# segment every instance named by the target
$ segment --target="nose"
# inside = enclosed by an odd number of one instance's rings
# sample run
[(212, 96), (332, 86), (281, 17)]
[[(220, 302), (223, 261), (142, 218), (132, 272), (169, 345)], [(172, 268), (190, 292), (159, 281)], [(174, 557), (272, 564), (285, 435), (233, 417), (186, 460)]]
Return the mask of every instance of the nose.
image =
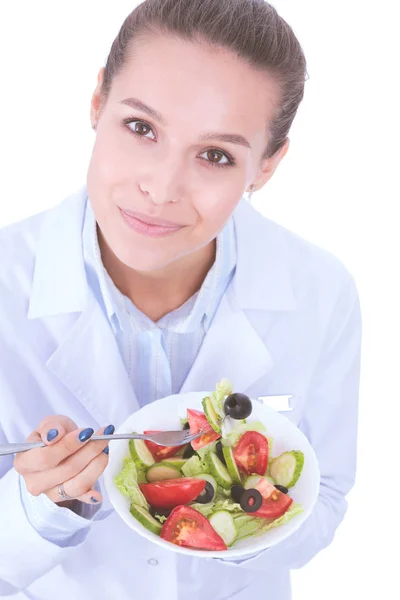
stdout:
[(183, 177), (184, 167), (181, 160), (168, 158), (164, 156), (157, 165), (153, 167), (152, 174), (146, 180), (141, 182), (139, 186), (143, 193), (147, 193), (152, 202), (157, 205), (161, 205), (169, 203), (174, 203), (180, 201), (183, 196)]

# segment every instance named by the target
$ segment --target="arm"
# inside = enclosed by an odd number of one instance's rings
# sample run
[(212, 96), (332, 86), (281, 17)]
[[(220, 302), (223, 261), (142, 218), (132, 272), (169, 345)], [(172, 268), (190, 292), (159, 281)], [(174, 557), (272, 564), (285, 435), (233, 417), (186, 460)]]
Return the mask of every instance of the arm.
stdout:
[[(0, 545), (0, 597), (26, 589), (29, 585), (59, 564), (68, 553), (68, 547), (77, 546), (85, 541), (93, 521), (104, 518), (108, 515), (109, 511), (98, 510), (100, 505), (92, 506), (76, 501), (76, 509), (80, 514), (52, 502), (44, 493), (34, 496), (28, 492), (24, 479), (13, 467), (12, 456), (2, 458), (0, 462), (0, 511), (4, 518), (4, 523), (1, 528)], [(6, 437), (0, 428), (0, 442), (7, 442)], [(93, 488), (98, 489), (98, 483)]]
[(356, 468), (359, 381), (360, 372), (361, 316), (358, 296), (354, 281), (348, 280), (339, 296), (327, 331), (325, 344), (311, 384), (304, 412), (299, 427), (306, 435), (313, 447), (320, 465), (321, 480), (319, 497), (313, 512), (299, 530), (286, 540), (267, 550), (241, 561), (228, 563), (234, 566), (259, 570), (272, 569), (297, 569), (305, 565), (319, 552), (332, 542), (336, 530), (344, 518), (347, 508), (346, 496), (354, 485)]

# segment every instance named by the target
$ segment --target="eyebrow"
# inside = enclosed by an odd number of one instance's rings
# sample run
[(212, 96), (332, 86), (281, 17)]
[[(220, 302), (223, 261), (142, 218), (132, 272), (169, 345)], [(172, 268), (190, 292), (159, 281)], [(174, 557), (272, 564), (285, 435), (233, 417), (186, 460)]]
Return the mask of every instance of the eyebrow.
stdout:
[[(238, 145), (242, 145), (251, 149), (251, 146), (248, 140), (243, 136), (239, 134), (214, 132), (210, 133), (204, 134), (199, 137), (199, 141), (217, 140)], [(127, 98), (120, 101), (119, 104), (124, 104), (132, 108), (143, 111), (163, 125), (165, 126), (166, 122), (161, 113), (140, 100), (136, 98)]]

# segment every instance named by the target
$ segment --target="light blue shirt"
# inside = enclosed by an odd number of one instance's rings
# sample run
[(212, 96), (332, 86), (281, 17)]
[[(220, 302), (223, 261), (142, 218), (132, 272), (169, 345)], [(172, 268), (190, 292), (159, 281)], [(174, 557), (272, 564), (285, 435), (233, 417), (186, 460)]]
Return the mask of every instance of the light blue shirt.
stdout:
[[(143, 313), (116, 287), (102, 263), (97, 234), (97, 224), (89, 199), (86, 204), (86, 209), (82, 236), (84, 259), (88, 282), (113, 330), (132, 385), (140, 406), (179, 392), (194, 361), (220, 302), (235, 272), (236, 262), (236, 241), (233, 219), (231, 218), (217, 237), (215, 262), (209, 271), (199, 291), (179, 308), (167, 314), (155, 323)], [(67, 546), (70, 538), (81, 529), (83, 525), (88, 525), (87, 519), (94, 517), (100, 508), (82, 504), (78, 515), (67, 509), (60, 511), (57, 531), (53, 526), (55, 505), (43, 494), (37, 497), (31, 496), (22, 483), (22, 498), (29, 521), (44, 538)]]

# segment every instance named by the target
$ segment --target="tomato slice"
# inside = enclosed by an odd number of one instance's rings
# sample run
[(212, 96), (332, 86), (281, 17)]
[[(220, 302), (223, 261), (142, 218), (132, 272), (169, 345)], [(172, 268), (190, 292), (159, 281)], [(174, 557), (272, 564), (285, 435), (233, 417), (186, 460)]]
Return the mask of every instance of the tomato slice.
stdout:
[(227, 550), (227, 547), (220, 535), (215, 531), (206, 517), (196, 510), (188, 506), (177, 506), (171, 513), (164, 524), (160, 535), (163, 539), (177, 545), (185, 547), (206, 550)]
[(258, 432), (254, 431), (248, 431), (241, 436), (233, 452), (235, 461), (240, 469), (245, 473), (249, 475), (254, 474), (264, 475), (268, 465), (268, 453), (269, 455), (268, 441), (266, 437)]
[[(166, 446), (161, 446), (155, 443), (145, 439), (145, 443), (150, 451), (153, 457), (156, 462), (160, 462), (160, 461), (175, 455), (181, 448), (181, 446), (170, 447)], [(143, 432), (146, 434), (156, 433), (160, 430), (148, 430)]]
[(195, 434), (202, 430), (206, 433), (191, 442), (192, 448), (196, 450), (213, 442), (221, 437), (221, 435), (214, 431), (203, 412), (193, 409), (187, 409), (187, 416), (191, 434)]
[(270, 519), (276, 519), (286, 513), (293, 501), (293, 499), (276, 488), (266, 480), (260, 480), (255, 487), (261, 494), (263, 497), (263, 502), (261, 507), (256, 511), (250, 514), (253, 516)]
[(140, 484), (140, 488), (148, 503), (155, 508), (173, 508), (179, 505), (185, 504), (195, 500), (204, 489), (206, 484), (205, 480), (194, 478), (184, 478), (178, 479), (170, 479), (152, 483)]

